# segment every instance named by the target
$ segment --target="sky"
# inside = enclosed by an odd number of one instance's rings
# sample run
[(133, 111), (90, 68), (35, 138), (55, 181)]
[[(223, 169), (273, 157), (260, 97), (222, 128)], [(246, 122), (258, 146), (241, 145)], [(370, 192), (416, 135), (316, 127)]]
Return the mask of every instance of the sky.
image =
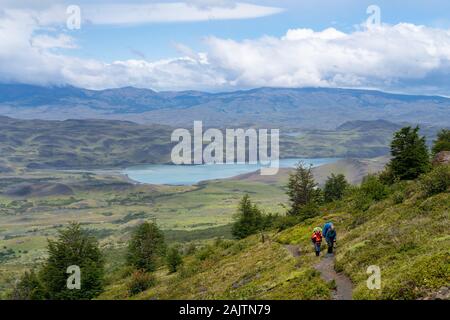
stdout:
[(60, 1), (0, 0), (0, 82), (59, 86), (70, 85), (92, 89), (100, 89), (132, 86), (160, 91), (169, 90), (199, 90), (215, 92), (268, 86), (275, 87), (333, 87), (375, 89), (402, 93), (450, 95), (450, 2), (433, 0), (424, 1), (306, 0), (255, 1), (211, 0), (140, 1), (82, 0)]

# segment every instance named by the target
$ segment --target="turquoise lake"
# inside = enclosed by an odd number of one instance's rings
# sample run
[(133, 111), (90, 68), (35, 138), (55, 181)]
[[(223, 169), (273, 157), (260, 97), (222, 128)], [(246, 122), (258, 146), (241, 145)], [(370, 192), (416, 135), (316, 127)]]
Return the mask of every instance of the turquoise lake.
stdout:
[[(176, 165), (164, 164), (162, 165), (144, 165), (136, 166), (125, 169), (122, 173), (128, 176), (128, 178), (139, 183), (152, 184), (181, 185), (191, 185), (196, 184), (202, 181), (210, 180), (223, 179), (259, 170), (262, 166), (259, 164), (215, 164), (193, 165)], [(289, 159), (281, 159), (279, 168), (290, 168), (295, 166), (299, 161), (303, 161), (307, 165), (317, 166), (337, 161), (339, 158), (313, 158), (309, 159), (301, 158), (293, 158)]]

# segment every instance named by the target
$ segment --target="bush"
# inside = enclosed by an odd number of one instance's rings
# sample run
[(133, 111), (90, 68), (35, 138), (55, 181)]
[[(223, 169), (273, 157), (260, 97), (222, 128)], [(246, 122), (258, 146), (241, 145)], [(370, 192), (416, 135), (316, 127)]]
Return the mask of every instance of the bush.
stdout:
[(450, 151), (450, 130), (446, 129), (442, 129), (437, 135), (437, 140), (434, 141), (432, 149), (432, 154), (435, 155), (440, 152), (443, 151)]
[(450, 165), (439, 165), (430, 172), (421, 176), (419, 183), (421, 189), (425, 195), (429, 196), (443, 192), (444, 192), (449, 188), (450, 184)]
[(298, 215), (301, 213), (301, 209), (305, 206), (313, 204), (317, 204), (321, 202), (323, 198), (322, 193), (314, 179), (312, 171), (312, 166), (307, 166), (301, 162), (297, 164), (297, 165), (294, 171), (289, 176), (289, 180), (287, 186), (287, 194), (289, 198), (291, 205), (290, 209), (287, 211), (288, 215)]
[[(104, 258), (100, 250), (97, 240), (86, 231), (82, 229), (78, 223), (71, 223), (68, 227), (60, 231), (57, 239), (53, 240), (48, 240), (48, 257), (43, 267), (39, 273), (40, 280), (44, 287), (47, 299), (58, 300), (69, 300), (92, 299), (102, 292), (104, 284)], [(78, 290), (71, 290), (67, 288), (67, 281), (68, 277), (67, 270), (68, 266), (79, 266), (81, 274), (81, 288)]]
[(429, 171), (430, 167), (430, 162), (428, 150), (426, 144), (425, 137), (420, 137), (418, 133), (419, 131), (419, 127), (414, 128), (408, 127), (404, 127), (394, 134), (394, 137), (391, 143), (391, 151), (392, 159), (390, 160), (389, 167), (395, 177), (401, 180), (414, 180), (420, 175)]
[(209, 245), (206, 246), (198, 251), (196, 255), (196, 257), (199, 261), (203, 261), (210, 258), (211, 257), (215, 254), (215, 251), (213, 247)]
[(305, 205), (299, 210), (298, 217), (300, 221), (303, 221), (316, 216), (320, 215), (321, 212), (318, 204), (314, 203), (310, 203), (306, 205)]
[(387, 197), (389, 191), (387, 187), (381, 182), (377, 176), (373, 175), (367, 175), (363, 180), (360, 187), (360, 192), (368, 198), (377, 201), (379, 201)]
[(246, 238), (250, 235), (254, 234), (261, 230), (264, 222), (262, 214), (258, 207), (252, 203), (248, 195), (246, 193), (241, 200), (238, 207), (237, 213), (234, 218), (235, 220), (232, 227), (232, 233), (235, 238), (240, 239)]
[(14, 289), (9, 298), (12, 300), (41, 300), (45, 299), (45, 295), (43, 287), (38, 277), (34, 271), (29, 272), (25, 272), (18, 283), (15, 285)]
[(181, 264), (182, 266), (183, 261), (182, 257), (180, 254), (179, 250), (175, 247), (171, 247), (168, 251), (166, 259), (167, 261), (167, 265), (171, 273), (175, 273), (178, 269)]
[(159, 258), (165, 254), (165, 246), (163, 233), (160, 230), (155, 223), (145, 222), (136, 228), (128, 245), (127, 260), (128, 265), (130, 265), (138, 269), (142, 269), (146, 271), (151, 272), (156, 269)]
[(405, 201), (405, 196), (403, 192), (399, 191), (395, 191), (397, 192), (394, 192), (392, 197), (393, 201), (394, 204), (398, 204), (403, 203), (404, 199)]
[(152, 274), (148, 273), (143, 270), (136, 270), (132, 275), (129, 283), (128, 284), (128, 292), (130, 296), (135, 295), (148, 289), (156, 284), (156, 280), (154, 276)]
[(344, 175), (343, 174), (339, 174), (337, 175), (333, 174), (329, 177), (328, 177), (324, 187), (324, 201), (327, 202), (331, 202), (333, 201), (342, 199), (343, 196), (348, 186), (348, 182), (346, 180)]
[(392, 170), (389, 165), (386, 165), (385, 169), (381, 172), (380, 172), (378, 177), (379, 177), (380, 182), (386, 185), (391, 185), (399, 181), (399, 179), (395, 177), (395, 176)]

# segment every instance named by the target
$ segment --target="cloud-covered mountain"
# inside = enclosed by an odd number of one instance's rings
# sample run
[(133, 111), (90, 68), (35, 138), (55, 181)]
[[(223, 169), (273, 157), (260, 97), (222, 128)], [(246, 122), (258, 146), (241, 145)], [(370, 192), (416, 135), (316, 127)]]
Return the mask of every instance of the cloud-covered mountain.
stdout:
[(419, 123), (437, 126), (450, 126), (450, 99), (436, 96), (420, 96), (393, 94), (376, 91), (322, 88), (260, 88), (244, 91), (210, 93), (195, 91), (167, 92), (157, 92), (147, 89), (139, 89), (131, 87), (96, 91), (71, 87), (41, 87), (28, 85), (4, 84), (0, 86), (0, 114), (16, 118), (31, 119), (84, 119), (88, 118), (129, 120), (140, 123), (152, 123), (191, 128), (194, 120), (202, 120), (205, 126), (214, 127), (258, 126), (288, 129), (295, 128), (333, 129), (344, 122), (354, 120), (374, 120), (381, 119), (397, 122)]

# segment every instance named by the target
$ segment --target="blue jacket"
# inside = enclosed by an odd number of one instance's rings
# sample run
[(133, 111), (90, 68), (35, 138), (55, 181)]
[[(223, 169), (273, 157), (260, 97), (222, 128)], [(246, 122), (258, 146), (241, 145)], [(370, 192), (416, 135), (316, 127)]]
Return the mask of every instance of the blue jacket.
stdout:
[(332, 222), (328, 222), (324, 224), (322, 231), (322, 235), (326, 238), (327, 233), (331, 228)]

